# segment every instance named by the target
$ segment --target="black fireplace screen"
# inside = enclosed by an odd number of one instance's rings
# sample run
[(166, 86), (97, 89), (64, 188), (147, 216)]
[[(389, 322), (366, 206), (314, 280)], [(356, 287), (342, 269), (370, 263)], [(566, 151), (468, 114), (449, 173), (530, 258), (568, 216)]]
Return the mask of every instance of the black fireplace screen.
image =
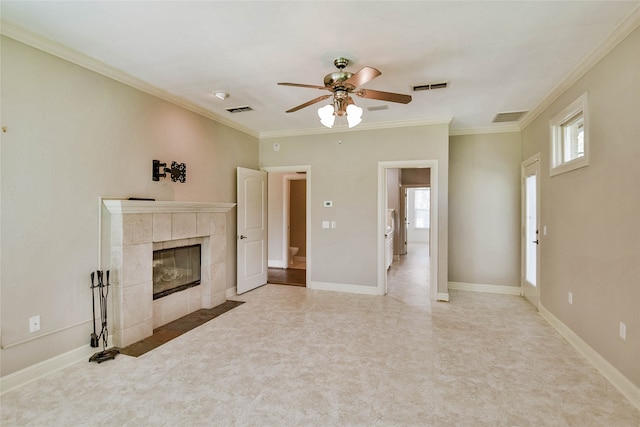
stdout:
[(200, 284), (201, 274), (201, 245), (190, 246), (159, 250), (153, 252), (153, 298), (154, 300), (188, 288)]

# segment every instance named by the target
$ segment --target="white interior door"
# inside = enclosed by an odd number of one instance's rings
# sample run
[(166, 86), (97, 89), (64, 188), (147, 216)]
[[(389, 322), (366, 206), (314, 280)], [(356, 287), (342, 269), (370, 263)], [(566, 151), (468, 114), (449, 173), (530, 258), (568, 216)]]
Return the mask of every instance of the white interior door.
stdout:
[(267, 176), (266, 172), (237, 167), (237, 295), (249, 291), (267, 283)]
[(523, 196), (522, 217), (523, 240), (522, 245), (522, 259), (523, 293), (524, 297), (532, 303), (535, 307), (539, 307), (540, 294), (539, 287), (539, 252), (540, 242), (539, 175), (539, 161), (537, 156), (523, 163), (522, 192)]

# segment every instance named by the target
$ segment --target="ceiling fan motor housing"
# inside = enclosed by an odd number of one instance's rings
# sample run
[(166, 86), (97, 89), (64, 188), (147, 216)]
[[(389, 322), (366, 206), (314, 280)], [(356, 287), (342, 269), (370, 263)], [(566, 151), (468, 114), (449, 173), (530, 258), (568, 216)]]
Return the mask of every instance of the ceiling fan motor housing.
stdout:
[(340, 87), (348, 88), (352, 90), (355, 88), (349, 85), (342, 86), (342, 83), (351, 77), (353, 73), (342, 71), (334, 72), (329, 74), (325, 76), (324, 81), (324, 85), (328, 88), (334, 88), (338, 89)]

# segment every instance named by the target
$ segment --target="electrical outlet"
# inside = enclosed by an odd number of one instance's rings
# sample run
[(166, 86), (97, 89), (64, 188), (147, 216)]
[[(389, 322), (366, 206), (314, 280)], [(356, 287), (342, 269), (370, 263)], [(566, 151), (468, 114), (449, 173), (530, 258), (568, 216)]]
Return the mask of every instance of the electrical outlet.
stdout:
[(620, 323), (619, 332), (620, 338), (626, 340), (626, 327), (625, 323), (621, 322)]
[(569, 304), (573, 304), (573, 296), (572, 292), (568, 292), (568, 302)]
[(39, 316), (34, 316), (29, 318), (29, 329), (30, 333), (36, 332), (40, 330), (40, 316), (38, 315)]

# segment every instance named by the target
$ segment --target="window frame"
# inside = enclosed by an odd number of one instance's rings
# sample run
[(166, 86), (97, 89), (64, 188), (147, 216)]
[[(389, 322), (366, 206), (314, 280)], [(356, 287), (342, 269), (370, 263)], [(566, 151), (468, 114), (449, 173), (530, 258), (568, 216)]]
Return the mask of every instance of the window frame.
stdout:
[[(550, 121), (551, 160), (550, 169), (550, 176), (561, 174), (589, 165), (589, 125), (588, 102), (587, 92), (586, 92), (553, 117)], [(584, 155), (567, 161), (563, 161), (563, 153), (565, 149), (564, 129), (566, 125), (574, 122), (580, 114), (583, 120), (583, 133)]]
[[(426, 230), (430, 229), (430, 209), (431, 211), (429, 200), (430, 202), (430, 187), (416, 187), (413, 192), (413, 209), (414, 229), (421, 230)], [(424, 209), (425, 208), (416, 208), (416, 196), (419, 191), (423, 193), (423, 191), (427, 193), (427, 197), (426, 197), (428, 208)], [(427, 226), (417, 226), (418, 211), (426, 211), (426, 216)]]

